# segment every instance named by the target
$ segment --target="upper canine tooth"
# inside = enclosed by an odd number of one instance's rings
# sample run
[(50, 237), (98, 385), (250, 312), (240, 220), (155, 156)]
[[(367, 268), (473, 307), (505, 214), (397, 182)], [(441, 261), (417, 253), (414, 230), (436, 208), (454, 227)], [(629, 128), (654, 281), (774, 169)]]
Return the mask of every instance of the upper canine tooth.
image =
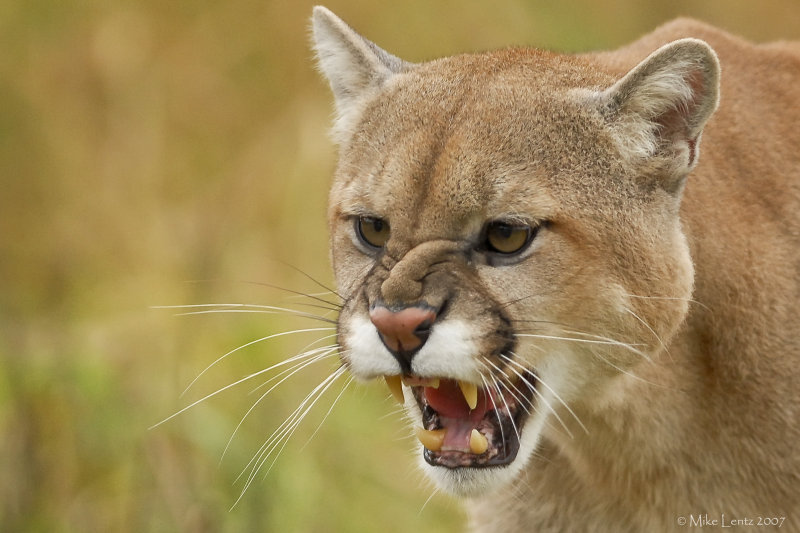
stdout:
[(416, 428), (416, 436), (426, 449), (436, 452), (441, 450), (445, 437), (446, 429), (432, 430), (426, 430), (423, 428)]
[(401, 376), (397, 375), (390, 376), (386, 375), (388, 376), (384, 376), (385, 381), (391, 392), (394, 397), (401, 405), (404, 404), (404, 395), (401, 380)]
[(488, 448), (488, 442), (487, 438), (476, 429), (471, 430), (469, 443), (470, 449), (473, 454), (481, 454), (485, 452)]
[(468, 382), (464, 382), (459, 380), (458, 383), (460, 389), (471, 411), (477, 407), (478, 400), (478, 391), (477, 386), (473, 383)]

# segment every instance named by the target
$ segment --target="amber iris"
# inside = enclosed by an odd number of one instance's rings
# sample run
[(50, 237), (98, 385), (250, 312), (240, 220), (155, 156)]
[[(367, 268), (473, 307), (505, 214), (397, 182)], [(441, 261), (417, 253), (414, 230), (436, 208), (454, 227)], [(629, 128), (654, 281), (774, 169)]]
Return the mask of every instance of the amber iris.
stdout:
[(532, 232), (531, 227), (526, 225), (518, 225), (506, 222), (496, 221), (488, 224), (486, 231), (485, 244), (488, 250), (496, 253), (505, 254), (513, 254), (522, 250), (529, 243)]
[(389, 239), (390, 233), (389, 223), (381, 218), (363, 216), (356, 219), (356, 226), (357, 232), (361, 240), (369, 246), (376, 248), (383, 248)]

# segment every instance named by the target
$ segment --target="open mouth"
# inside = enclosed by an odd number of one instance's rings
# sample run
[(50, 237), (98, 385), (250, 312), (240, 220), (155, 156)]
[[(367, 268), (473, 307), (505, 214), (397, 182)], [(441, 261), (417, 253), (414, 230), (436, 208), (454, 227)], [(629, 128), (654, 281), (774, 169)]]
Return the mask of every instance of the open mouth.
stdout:
[(386, 381), (393, 395), (403, 403), (403, 384), (410, 388), (422, 414), (422, 427), (417, 429), (417, 436), (424, 447), (424, 458), (430, 465), (451, 468), (500, 466), (509, 464), (515, 459), (520, 447), (519, 439), (522, 427), (533, 408), (533, 398), (537, 381), (533, 373), (525, 372), (517, 383), (498, 383), (494, 388), (480, 387), (472, 383), (452, 379), (424, 378), (416, 376), (385, 376)]

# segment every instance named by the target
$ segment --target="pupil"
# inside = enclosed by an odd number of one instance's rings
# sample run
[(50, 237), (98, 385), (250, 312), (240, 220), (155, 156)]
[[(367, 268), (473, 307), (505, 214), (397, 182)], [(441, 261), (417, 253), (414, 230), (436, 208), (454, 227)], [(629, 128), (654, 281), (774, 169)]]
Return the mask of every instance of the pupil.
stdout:
[(380, 233), (383, 229), (383, 221), (379, 219), (372, 219), (371, 223), (375, 232)]
[(513, 228), (507, 224), (498, 224), (495, 229), (496, 234), (502, 239), (506, 239), (510, 238), (513, 232)]

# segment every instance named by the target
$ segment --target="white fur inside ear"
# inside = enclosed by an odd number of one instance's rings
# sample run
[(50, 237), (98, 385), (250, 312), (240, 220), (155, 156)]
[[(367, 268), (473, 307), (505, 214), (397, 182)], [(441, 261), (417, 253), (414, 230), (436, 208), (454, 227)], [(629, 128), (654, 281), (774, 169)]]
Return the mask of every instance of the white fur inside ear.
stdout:
[(391, 77), (409, 65), (380, 48), (357, 33), (332, 12), (321, 6), (313, 8), (312, 25), (314, 48), (317, 56), (319, 68), (329, 81), (335, 99), (336, 115), (333, 128), (334, 141), (341, 143), (346, 139), (364, 100)]
[(604, 111), (612, 122), (616, 133), (615, 137), (623, 155), (631, 159), (651, 157), (659, 153), (673, 158), (673, 172), (685, 174), (696, 165), (698, 146), (703, 127), (718, 106), (720, 66), (715, 53), (705, 42), (695, 39), (682, 39), (668, 44), (654, 52), (616, 83), (598, 95)]

